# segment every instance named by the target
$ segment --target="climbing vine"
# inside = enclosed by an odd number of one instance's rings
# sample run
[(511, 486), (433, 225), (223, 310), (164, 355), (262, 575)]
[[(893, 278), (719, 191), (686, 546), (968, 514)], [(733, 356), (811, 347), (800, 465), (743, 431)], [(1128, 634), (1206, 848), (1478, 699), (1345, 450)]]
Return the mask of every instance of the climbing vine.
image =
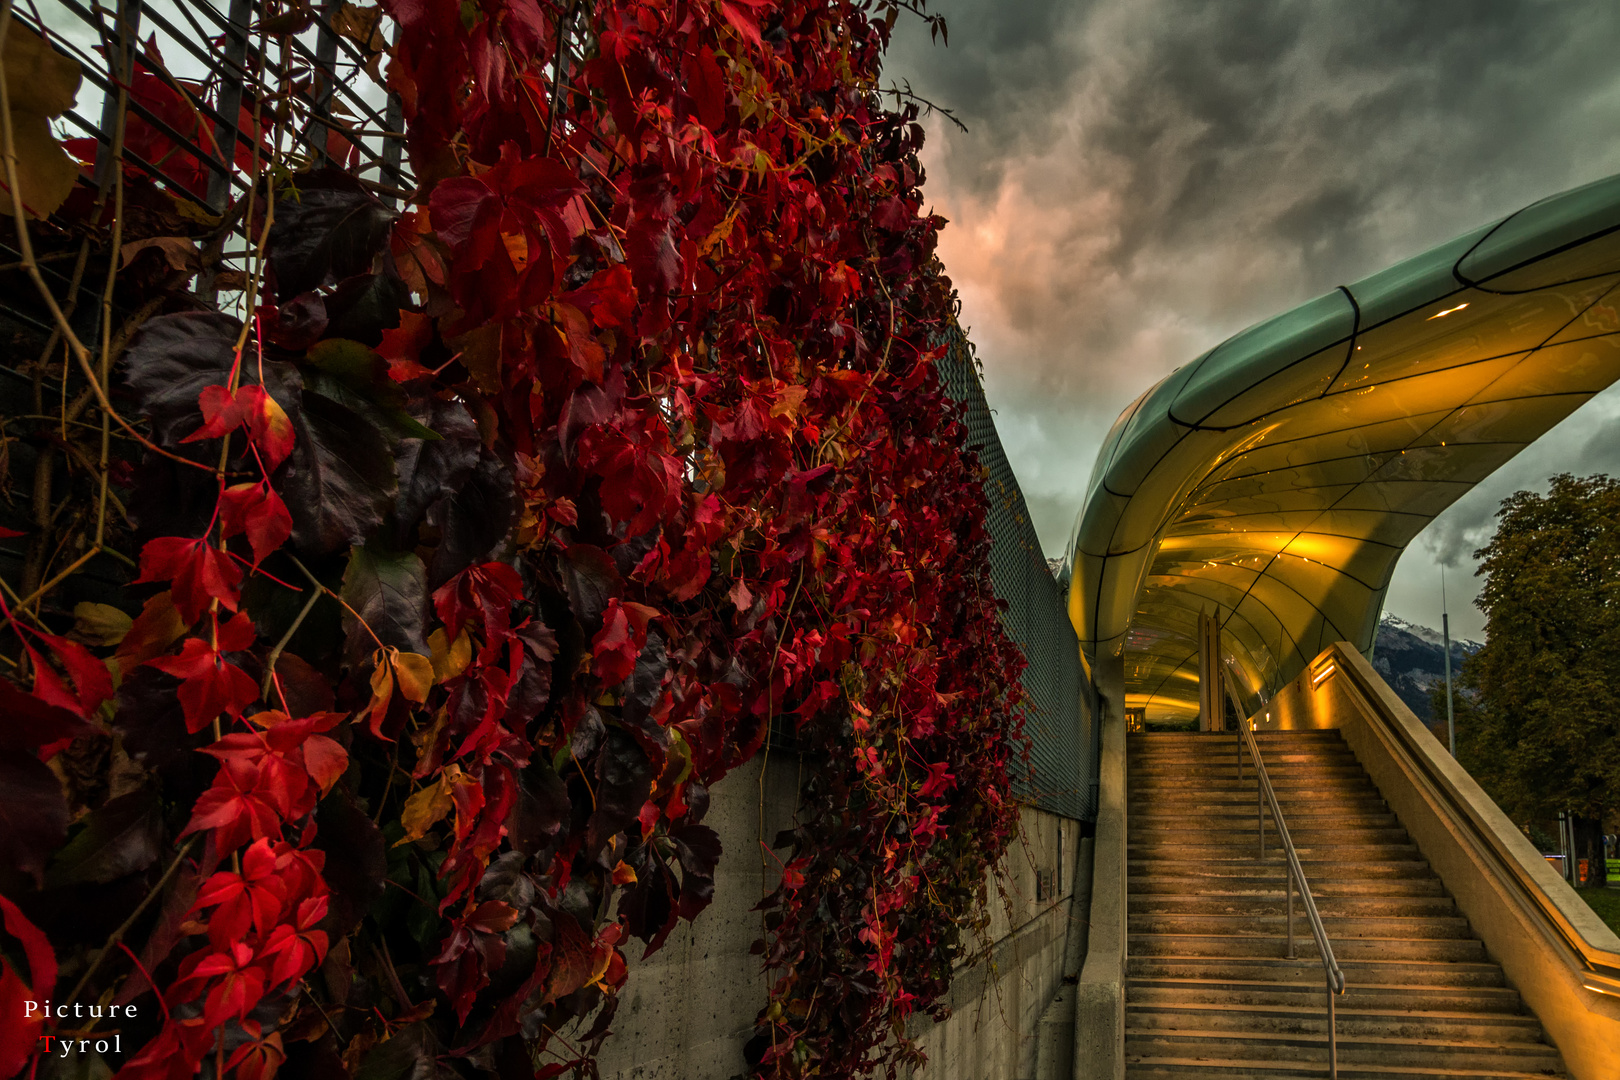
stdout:
[[(146, 277), (106, 286), (133, 317), (86, 343), (63, 312), (36, 375), (66, 370), (99, 427), (63, 440), (56, 460), (72, 510), (12, 531), (23, 542), (78, 543), (83, 562), (5, 590), (9, 678), (0, 679), (5, 929), (21, 950), (0, 975), (0, 1007), (48, 996), (148, 1007), (118, 1021), (128, 1077), (549, 1075), (587, 1069), (611, 1028), (632, 937), (650, 953), (710, 902), (721, 844), (704, 821), (713, 784), (787, 740), (807, 762), (795, 827), (768, 842), (780, 882), (762, 904), (768, 990), (747, 1055), (761, 1077), (848, 1076), (921, 1060), (906, 1031), (915, 1012), (937, 1015), (992, 868), (1016, 827), (1007, 781), (1017, 750), (1017, 655), (996, 618), (979, 470), (934, 368), (952, 332), (950, 286), (932, 252), (942, 220), (923, 211), (915, 107), (884, 108), (876, 77), (899, 5), (836, 0), (384, 1), (398, 34), (383, 67), (402, 104), (415, 189), (397, 210), (342, 166), (342, 138), (301, 159), (283, 150), (297, 113), (264, 100), (242, 106), (249, 190), (223, 219), (203, 220), (128, 162), (110, 198), (151, 209), (127, 236), (105, 188), (30, 226), (62, 251), (155, 248)], [(205, 304), (186, 289), (234, 227), (256, 244), (234, 308)], [(132, 79), (182, 134), (209, 88)], [(62, 1019), (0, 1035), (0, 1075), (15, 1074)], [(122, 556), (124, 589), (70, 606), (77, 574)], [(131, 113), (126, 138), (160, 160), (163, 134)], [(261, 42), (297, 29), (292, 8), (264, 11)], [(74, 921), (93, 887), (112, 903), (114, 920)], [(356, 42), (380, 51), (376, 14), (353, 9)]]

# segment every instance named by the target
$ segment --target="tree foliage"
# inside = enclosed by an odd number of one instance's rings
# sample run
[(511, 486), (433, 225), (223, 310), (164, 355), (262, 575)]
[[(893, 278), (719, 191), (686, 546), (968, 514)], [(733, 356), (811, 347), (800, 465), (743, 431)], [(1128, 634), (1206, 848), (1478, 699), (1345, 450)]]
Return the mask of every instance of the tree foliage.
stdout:
[(1583, 834), (1600, 832), (1599, 823), (1620, 805), (1620, 550), (1620, 483), (1603, 475), (1581, 478), (1563, 474), (1553, 477), (1546, 495), (1521, 490), (1502, 502), (1496, 535), (1477, 555), (1485, 582), (1477, 603), (1487, 616), (1486, 645), (1464, 663), (1460, 684), (1472, 693), (1458, 696), (1459, 758), (1510, 813), (1521, 819), (1545, 819), (1567, 809), (1585, 819)]
[[(772, 979), (749, 1055), (761, 1076), (843, 1076), (919, 1059), (905, 1022), (941, 1004), (987, 876), (1016, 827), (1007, 773), (1018, 748), (1018, 656), (996, 617), (979, 469), (933, 367), (952, 331), (952, 291), (932, 251), (942, 220), (923, 211), (915, 109), (885, 110), (875, 80), (896, 7), (835, 0), (596, 0), (388, 1), (398, 31), (386, 78), (403, 103), (416, 188), (400, 211), (328, 159), (283, 157), (289, 111), (243, 105), (249, 190), (226, 221), (187, 219), (185, 201), (132, 165), (115, 174), (118, 204), (147, 207), (145, 240), (210, 251), (238, 220), (264, 253), (241, 287), (240, 319), (187, 289), (201, 261), (117, 283), (130, 319), (103, 340), (104, 382), (65, 323), (60, 337), (106, 432), (64, 446), (65, 510), (42, 515), (31, 545), (91, 553), (44, 583), (7, 592), (10, 677), (0, 678), (0, 882), (10, 942), (0, 997), (60, 995), (146, 1005), (122, 1030), (129, 1080), (194, 1076), (528, 1076), (587, 1070), (613, 1019), (630, 937), (652, 952), (711, 899), (721, 849), (704, 819), (713, 785), (785, 734), (816, 748), (759, 949)], [(107, 204), (74, 199), (40, 234), (109, 248)], [(112, 554), (128, 564), (112, 603), (60, 603), (80, 566)], [(298, 21), (272, 4), (255, 24), (261, 53)], [(135, 80), (155, 114), (180, 83)], [(132, 112), (129, 145), (160, 137)]]

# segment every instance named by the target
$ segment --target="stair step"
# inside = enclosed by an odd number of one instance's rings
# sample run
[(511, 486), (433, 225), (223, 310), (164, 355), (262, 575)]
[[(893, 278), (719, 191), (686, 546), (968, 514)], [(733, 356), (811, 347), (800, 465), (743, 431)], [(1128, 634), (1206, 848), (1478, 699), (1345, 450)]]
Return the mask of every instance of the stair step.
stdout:
[[(1283, 957), (1183, 955), (1168, 952), (1154, 956), (1134, 952), (1127, 960), (1126, 976), (1134, 980), (1161, 979), (1185, 979), (1324, 984), (1323, 966), (1313, 953), (1291, 961)], [(1336, 956), (1350, 988), (1366, 986), (1401, 986), (1502, 988), (1506, 981), (1498, 965), (1485, 961), (1430, 961), (1389, 956), (1355, 957)]]
[[(1262, 864), (1251, 856), (1247, 859), (1202, 860), (1192, 861), (1179, 858), (1151, 858), (1139, 852), (1128, 859), (1127, 872), (1130, 877), (1145, 876), (1203, 878), (1214, 879), (1256, 877), (1281, 881), (1286, 861), (1274, 843), (1268, 847), (1267, 860)], [(1376, 878), (1425, 878), (1433, 875), (1428, 863), (1419, 859), (1383, 860), (1325, 860), (1306, 857), (1305, 853), (1300, 853), (1302, 868), (1314, 891), (1317, 881)]]
[[(1286, 916), (1288, 899), (1281, 882), (1276, 882), (1271, 891), (1240, 894), (1150, 894), (1129, 896), (1129, 915), (1163, 915)], [(1430, 916), (1448, 916), (1456, 914), (1453, 899), (1442, 896), (1397, 897), (1377, 896), (1333, 896), (1317, 893), (1312, 883), (1318, 910), (1325, 917), (1354, 916), (1360, 918)], [(1296, 919), (1302, 915), (1303, 906), (1297, 892), (1293, 901)]]
[[(1244, 790), (1199, 789), (1179, 788), (1138, 789), (1130, 793), (1127, 800), (1128, 815), (1149, 809), (1185, 814), (1189, 825), (1198, 823), (1203, 815), (1217, 815), (1227, 812), (1255, 811), (1257, 804), (1254, 789)], [(1275, 790), (1282, 810), (1291, 819), (1295, 814), (1318, 813), (1328, 810), (1355, 812), (1384, 812), (1387, 806), (1381, 796), (1359, 787), (1349, 792), (1337, 792), (1278, 786)]]
[[(1195, 837), (1202, 845), (1225, 846), (1257, 843), (1257, 829), (1255, 819), (1197, 827), (1140, 826), (1135, 820), (1128, 824), (1128, 842), (1132, 845), (1162, 845), (1174, 849)], [(1369, 827), (1337, 826), (1316, 822), (1302, 824), (1288, 819), (1289, 834), (1297, 849), (1341, 845), (1410, 844), (1406, 829), (1397, 826), (1383, 828)], [(1265, 829), (1268, 846), (1276, 841), (1277, 833), (1268, 821)]]
[[(1235, 733), (1152, 733), (1130, 734), (1127, 744), (1127, 843), (1126, 1076), (1134, 1080), (1190, 1076), (1303, 1080), (1327, 1075), (1328, 1003), (1323, 968), (1301, 898), (1293, 898), (1293, 959), (1289, 958), (1287, 870), (1269, 805), (1258, 805), (1258, 776), (1246, 751), (1239, 771)], [(1256, 733), (1257, 744), (1348, 991), (1333, 1000), (1340, 1077), (1350, 1080), (1416, 1077), (1521, 1078), (1563, 1074), (1558, 1053), (1463, 918), (1445, 888), (1337, 731)], [(1265, 855), (1258, 852), (1257, 821), (1264, 821)]]
[[(1226, 935), (1232, 938), (1257, 937), (1282, 937), (1287, 933), (1286, 914), (1280, 910), (1277, 914), (1260, 915), (1242, 914), (1234, 915), (1191, 913), (1129, 913), (1127, 917), (1130, 934), (1148, 934)], [(1323, 914), (1323, 927), (1332, 943), (1373, 938), (1390, 938), (1406, 940), (1468, 940), (1472, 935), (1466, 919), (1460, 916), (1380, 916), (1376, 917), (1334, 916)], [(1303, 912), (1296, 906), (1294, 922), (1296, 935), (1310, 933)]]
[[(1273, 936), (1238, 935), (1225, 931), (1207, 934), (1138, 932), (1134, 927), (1128, 938), (1131, 955), (1144, 956), (1233, 956), (1286, 958), (1286, 936), (1282, 928)], [(1329, 940), (1336, 959), (1403, 959), (1433, 962), (1482, 961), (1487, 958), (1482, 943), (1470, 937), (1421, 939), (1380, 937), (1347, 938), (1334, 935), (1330, 929)], [(1303, 959), (1317, 957), (1315, 942), (1302, 918), (1296, 923), (1295, 954)]]
[[(1296, 841), (1295, 850), (1301, 862), (1402, 861), (1415, 861), (1421, 856), (1416, 846), (1409, 843), (1323, 843), (1303, 844)], [(1176, 845), (1172, 850), (1180, 857), (1199, 861), (1256, 862), (1258, 839), (1251, 834), (1244, 841), (1219, 844), (1196, 844)], [(1162, 845), (1145, 844), (1128, 837), (1128, 859), (1143, 859), (1162, 850)], [(1268, 856), (1280, 851), (1275, 833), (1268, 833), (1266, 840)]]
[[(1478, 1069), (1516, 1070), (1526, 1072), (1559, 1067), (1557, 1051), (1544, 1043), (1505, 1043), (1459, 1039), (1413, 1038), (1341, 1035), (1338, 1039), (1338, 1057), (1341, 1065), (1429, 1066), (1470, 1069), (1469, 1075), (1479, 1075)], [(1155, 1056), (1222, 1058), (1299, 1062), (1325, 1061), (1328, 1048), (1327, 1033), (1275, 1033), (1208, 1030), (1161, 1031), (1126, 1027), (1126, 1059)]]
[[(1256, 820), (1255, 806), (1251, 803), (1245, 806), (1225, 808), (1218, 812), (1201, 811), (1196, 819), (1190, 819), (1182, 812), (1156, 812), (1153, 807), (1131, 815), (1128, 822), (1130, 829), (1139, 827), (1168, 830), (1179, 830), (1184, 834), (1194, 829), (1245, 827), (1252, 831)], [(1400, 827), (1397, 817), (1382, 807), (1362, 813), (1348, 813), (1335, 806), (1286, 815), (1290, 829), (1345, 827), (1352, 828), (1391, 828)], [(1268, 809), (1264, 816), (1268, 830), (1274, 826)]]
[[(1381, 1038), (1467, 1040), (1505, 1044), (1541, 1044), (1540, 1023), (1533, 1017), (1510, 1014), (1380, 1007), (1362, 1001), (1358, 993), (1348, 993), (1338, 999), (1335, 1018), (1340, 1041), (1351, 1035)], [(1328, 1015), (1324, 992), (1319, 989), (1314, 1004), (1284, 1005), (1228, 1001), (1219, 1003), (1159, 1002), (1134, 1003), (1127, 1008), (1126, 1025), (1137, 1030), (1251, 1032), (1274, 1034), (1325, 1034)]]
[[(1275, 873), (1258, 874), (1235, 871), (1220, 875), (1179, 876), (1167, 874), (1141, 873), (1127, 879), (1130, 897), (1157, 895), (1254, 896), (1283, 891), (1281, 869)], [(1434, 876), (1356, 878), (1326, 878), (1315, 876), (1307, 869), (1307, 878), (1318, 901), (1331, 897), (1367, 896), (1376, 897), (1437, 897), (1445, 895), (1442, 884)]]
[[(1329, 1075), (1325, 1052), (1321, 1063), (1299, 1062), (1257, 1061), (1235, 1058), (1216, 1061), (1200, 1058), (1127, 1056), (1125, 1075), (1132, 1080), (1168, 1080), (1187, 1076), (1250, 1078), (1257, 1080), (1317, 1080)], [(1472, 1067), (1460, 1068), (1364, 1065), (1347, 1065), (1341, 1060), (1337, 1074), (1340, 1080), (1484, 1080), (1545, 1080), (1546, 1076), (1562, 1074), (1548, 1071), (1497, 1070)]]
[[(1325, 990), (1323, 978), (1296, 982), (1237, 979), (1128, 978), (1126, 991), (1132, 1004), (1208, 1004), (1243, 1003), (1261, 1005), (1295, 1004), (1325, 1008)], [(1402, 984), (1354, 984), (1340, 1002), (1355, 1002), (1358, 1008), (1397, 1008), (1460, 1013), (1495, 1013), (1526, 1016), (1518, 992), (1506, 987), (1437, 986)]]
[[(1133, 785), (1138, 779), (1183, 778), (1207, 778), (1235, 784), (1244, 784), (1253, 789), (1256, 774), (1251, 763), (1246, 763), (1240, 772), (1235, 762), (1214, 760), (1138, 762), (1127, 769), (1127, 776)], [(1365, 773), (1353, 757), (1346, 760), (1324, 761), (1292, 761), (1266, 764), (1268, 775), (1274, 784), (1283, 779), (1324, 778), (1365, 783)]]

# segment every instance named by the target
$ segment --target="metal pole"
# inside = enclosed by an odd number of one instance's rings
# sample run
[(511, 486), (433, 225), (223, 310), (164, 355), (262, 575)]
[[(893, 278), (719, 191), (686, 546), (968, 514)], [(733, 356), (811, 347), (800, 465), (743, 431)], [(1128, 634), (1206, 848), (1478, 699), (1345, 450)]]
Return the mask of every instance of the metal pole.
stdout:
[(231, 0), (228, 16), (230, 29), (224, 36), (224, 64), (217, 69), (220, 79), (218, 110), (222, 118), (216, 126), (214, 136), (225, 172), (210, 171), (206, 200), (216, 213), (223, 213), (231, 199), (231, 175), (240, 133), (238, 125), (244, 86), (244, 73), (249, 44), (248, 37), (253, 14), (253, 0)]
[(1260, 766), (1257, 758), (1255, 769), (1257, 777), (1257, 828), (1259, 843), (1259, 858), (1263, 862), (1265, 855), (1265, 843), (1263, 813), (1263, 793), (1260, 781)]
[(1449, 633), (1449, 617), (1446, 608), (1444, 577), (1444, 568), (1442, 565), (1442, 602), (1443, 606), (1442, 623), (1444, 650), (1444, 667), (1446, 687), (1447, 721), (1450, 755), (1456, 759), (1456, 734), (1453, 703), (1453, 693)]
[(1336, 1025), (1336, 993), (1330, 985), (1328, 998), (1329, 1054), (1329, 1080), (1337, 1080)]
[(1293, 906), (1293, 876), (1290, 868), (1285, 859), (1285, 877), (1287, 884), (1287, 911), (1288, 959), (1297, 959), (1294, 931)]

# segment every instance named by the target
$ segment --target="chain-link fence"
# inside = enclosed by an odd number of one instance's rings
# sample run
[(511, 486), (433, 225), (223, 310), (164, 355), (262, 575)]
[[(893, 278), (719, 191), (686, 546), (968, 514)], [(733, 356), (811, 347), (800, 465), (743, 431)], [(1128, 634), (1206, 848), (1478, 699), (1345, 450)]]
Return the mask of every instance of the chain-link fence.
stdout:
[(1016, 785), (1019, 796), (1037, 806), (1070, 817), (1091, 820), (1094, 816), (1094, 711), (1089, 704), (1078, 641), (1067, 614), (1064, 593), (1047, 566), (1020, 487), (1008, 463), (984, 394), (970, 344), (958, 331), (939, 370), (948, 389), (962, 405), (970, 443), (985, 471), (985, 488), (988, 499), (992, 581), (998, 598), (1007, 604), (1002, 621), (1028, 661), (1022, 680), (1027, 699), (1025, 725), (1032, 744), (1030, 770)]

